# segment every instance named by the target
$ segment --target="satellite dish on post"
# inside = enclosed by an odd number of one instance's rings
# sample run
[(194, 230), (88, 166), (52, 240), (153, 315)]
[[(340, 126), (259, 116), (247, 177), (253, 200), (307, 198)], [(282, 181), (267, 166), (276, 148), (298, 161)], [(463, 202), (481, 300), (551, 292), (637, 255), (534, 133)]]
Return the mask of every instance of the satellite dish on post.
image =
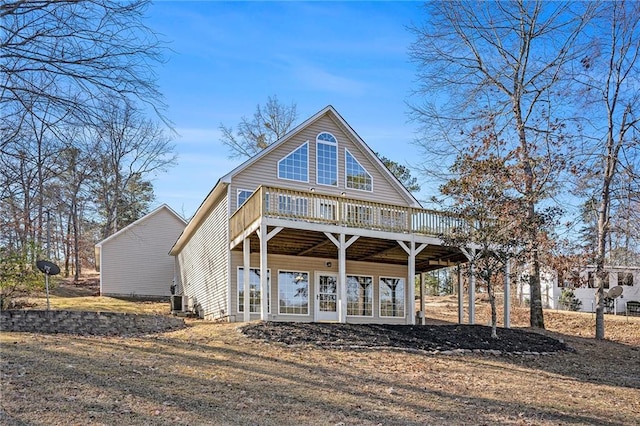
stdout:
[(39, 270), (47, 275), (51, 276), (52, 275), (56, 275), (60, 273), (60, 268), (55, 264), (51, 262), (44, 260), (40, 260), (36, 262), (36, 264)]
[(606, 297), (613, 299), (614, 299), (620, 296), (623, 292), (623, 287), (621, 286), (615, 286), (609, 290)]
[(49, 292), (49, 276), (59, 274), (60, 270), (59, 266), (51, 262), (44, 260), (40, 260), (35, 263), (39, 270), (45, 274), (46, 297), (47, 299), (47, 311), (51, 310), (50, 309)]

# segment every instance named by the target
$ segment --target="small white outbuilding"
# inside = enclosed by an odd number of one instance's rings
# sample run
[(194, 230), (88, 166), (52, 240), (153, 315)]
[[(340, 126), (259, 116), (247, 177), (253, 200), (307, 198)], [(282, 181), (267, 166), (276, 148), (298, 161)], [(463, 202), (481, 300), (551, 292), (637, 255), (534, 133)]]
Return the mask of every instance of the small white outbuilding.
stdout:
[(115, 296), (152, 296), (156, 297), (169, 296), (174, 278), (174, 258), (168, 254), (171, 248), (186, 226), (186, 221), (167, 205), (163, 204), (148, 214), (95, 245), (97, 267), (100, 272), (100, 294)]

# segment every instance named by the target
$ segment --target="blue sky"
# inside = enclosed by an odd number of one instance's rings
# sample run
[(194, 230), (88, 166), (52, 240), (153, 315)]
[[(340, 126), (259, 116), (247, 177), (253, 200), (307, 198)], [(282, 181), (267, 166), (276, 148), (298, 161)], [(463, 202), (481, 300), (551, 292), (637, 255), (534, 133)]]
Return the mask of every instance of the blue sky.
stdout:
[(154, 180), (157, 204), (166, 203), (188, 218), (192, 215), (219, 178), (242, 161), (229, 159), (229, 149), (220, 142), (219, 124), (235, 126), (243, 116), (251, 117), (258, 103), (264, 104), (268, 96), (277, 95), (282, 103), (296, 102), (300, 122), (329, 104), (333, 105), (374, 151), (405, 165), (417, 163), (416, 148), (412, 144), (417, 126), (408, 121), (406, 103), (414, 86), (415, 66), (409, 61), (408, 48), (414, 38), (406, 27), (420, 21), (423, 13), (419, 2), (275, 2), (159, 1), (148, 9), (148, 24), (168, 42), (172, 51), (167, 54), (168, 63), (157, 67), (160, 86), (169, 107), (167, 114), (174, 124), (178, 135), (175, 140), (179, 164)]

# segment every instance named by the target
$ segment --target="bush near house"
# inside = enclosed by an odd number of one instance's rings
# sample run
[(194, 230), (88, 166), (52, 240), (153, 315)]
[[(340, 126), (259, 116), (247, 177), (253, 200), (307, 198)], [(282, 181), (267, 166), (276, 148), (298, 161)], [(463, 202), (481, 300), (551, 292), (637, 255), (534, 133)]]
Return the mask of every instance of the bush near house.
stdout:
[(558, 301), (559, 305), (564, 308), (563, 309), (571, 311), (578, 311), (581, 309), (582, 303), (574, 294), (573, 290), (569, 289), (564, 289), (562, 292)]

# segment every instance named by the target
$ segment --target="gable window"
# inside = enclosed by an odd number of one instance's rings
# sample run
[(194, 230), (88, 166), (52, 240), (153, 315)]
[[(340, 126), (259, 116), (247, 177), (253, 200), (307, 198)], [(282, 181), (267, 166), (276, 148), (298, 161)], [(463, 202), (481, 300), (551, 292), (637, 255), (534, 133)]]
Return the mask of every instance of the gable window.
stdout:
[(346, 187), (350, 189), (354, 189), (368, 191), (372, 191), (372, 177), (360, 163), (355, 158), (349, 151), (345, 149), (345, 158), (346, 180)]
[(352, 316), (372, 316), (373, 314), (372, 308), (373, 292), (373, 277), (369, 276), (360, 276), (352, 275), (347, 277), (347, 315)]
[(404, 317), (405, 313), (405, 287), (403, 278), (384, 277), (380, 277), (380, 316), (387, 317)]
[(279, 314), (295, 314), (308, 315), (309, 311), (309, 302), (308, 298), (309, 282), (309, 272), (283, 271), (279, 271), (278, 276), (279, 302)]
[(323, 185), (336, 186), (338, 185), (337, 174), (337, 141), (334, 136), (327, 132), (323, 132), (318, 135), (316, 139), (316, 163), (317, 183)]
[[(261, 307), (260, 268), (250, 268), (250, 283), (249, 306), (249, 313), (260, 313)], [(238, 293), (238, 312), (244, 312), (244, 268), (239, 266), (237, 275)], [(267, 273), (267, 288), (270, 288), (270, 270)], [(270, 311), (270, 307), (269, 292), (267, 292), (268, 313)]]
[(299, 181), (304, 182), (308, 182), (308, 142), (305, 142), (278, 162), (278, 178), (283, 179)]
[(253, 191), (246, 190), (242, 189), (238, 189), (237, 192), (237, 208), (240, 208), (244, 203), (253, 193)]

